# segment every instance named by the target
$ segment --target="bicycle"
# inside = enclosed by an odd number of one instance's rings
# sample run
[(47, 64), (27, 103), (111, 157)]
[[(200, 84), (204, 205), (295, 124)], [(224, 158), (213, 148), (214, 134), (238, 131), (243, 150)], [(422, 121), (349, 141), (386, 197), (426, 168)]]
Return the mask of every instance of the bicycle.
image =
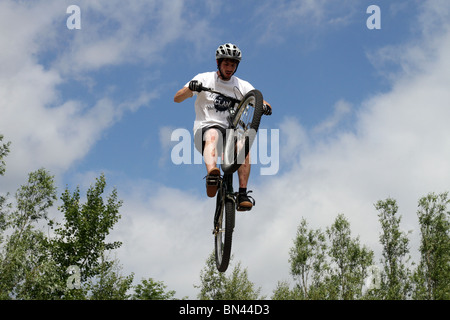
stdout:
[[(213, 229), (215, 252), (216, 267), (221, 272), (227, 271), (231, 253), (232, 237), (235, 225), (236, 196), (239, 194), (233, 190), (233, 175), (244, 162), (249, 152), (259, 127), (260, 121), (265, 109), (262, 93), (256, 89), (249, 92), (241, 99), (234, 98), (209, 88), (201, 87), (201, 90), (224, 96), (232, 102), (228, 108), (229, 113), (228, 120), (229, 124), (223, 147), (223, 152), (221, 168), (224, 173), (222, 177), (218, 176), (207, 181), (208, 184), (217, 186), (216, 204)], [(238, 208), (238, 210), (245, 210), (245, 208)]]

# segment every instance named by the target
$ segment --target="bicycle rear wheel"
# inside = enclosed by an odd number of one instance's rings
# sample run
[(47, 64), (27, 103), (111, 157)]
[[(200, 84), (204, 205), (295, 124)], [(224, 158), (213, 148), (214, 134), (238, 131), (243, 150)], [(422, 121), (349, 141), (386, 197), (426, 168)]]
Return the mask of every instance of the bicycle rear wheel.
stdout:
[(235, 223), (235, 205), (233, 200), (226, 197), (225, 189), (220, 189), (217, 196), (216, 212), (214, 222), (214, 233), (215, 255), (216, 264), (218, 271), (223, 272), (227, 270), (231, 254), (232, 239)]
[(259, 127), (260, 121), (263, 114), (263, 97), (261, 92), (255, 89), (246, 94), (237, 108), (233, 122), (233, 129), (228, 129), (225, 142), (222, 162), (221, 166), (224, 173), (233, 173), (244, 163), (252, 145)]

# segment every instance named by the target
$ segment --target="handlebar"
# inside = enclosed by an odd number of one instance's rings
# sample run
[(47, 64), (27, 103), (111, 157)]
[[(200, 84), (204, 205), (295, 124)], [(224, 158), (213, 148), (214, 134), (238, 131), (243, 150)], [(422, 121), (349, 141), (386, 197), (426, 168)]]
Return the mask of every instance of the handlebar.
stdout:
[[(202, 92), (200, 91), (205, 91), (224, 96), (225, 97), (229, 99), (234, 103), (239, 104), (241, 101), (241, 99), (239, 99), (232, 97), (226, 95), (220, 92), (210, 88), (206, 87), (205, 88), (202, 84), (195, 80), (191, 81), (192, 82), (196, 82), (195, 85), (196, 86), (195, 91)], [(273, 114), (272, 113), (271, 106), (270, 108), (265, 104), (264, 103), (263, 108), (264, 114), (269, 115)], [(191, 86), (191, 82), (189, 86), (192, 91)]]
[(199, 90), (200, 89), (201, 91), (205, 91), (217, 94), (224, 96), (229, 99), (233, 101), (234, 103), (238, 103), (242, 100), (241, 99), (233, 98), (235, 97), (228, 96), (222, 93), (211, 88), (205, 87), (204, 86), (200, 84)]

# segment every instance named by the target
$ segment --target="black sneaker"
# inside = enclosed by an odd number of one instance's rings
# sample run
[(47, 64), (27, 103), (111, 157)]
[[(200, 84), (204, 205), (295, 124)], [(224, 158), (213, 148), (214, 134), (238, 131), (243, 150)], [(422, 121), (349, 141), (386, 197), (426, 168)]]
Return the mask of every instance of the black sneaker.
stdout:
[(252, 208), (255, 204), (255, 200), (250, 196), (247, 194), (253, 191), (249, 191), (245, 193), (238, 193), (237, 196), (236, 200), (237, 204), (237, 211), (248, 211), (252, 209)]

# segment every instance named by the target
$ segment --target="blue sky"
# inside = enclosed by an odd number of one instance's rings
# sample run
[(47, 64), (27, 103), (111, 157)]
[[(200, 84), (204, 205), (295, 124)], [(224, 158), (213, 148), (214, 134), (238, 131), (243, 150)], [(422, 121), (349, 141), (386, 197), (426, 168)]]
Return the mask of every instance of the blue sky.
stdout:
[[(148, 276), (163, 281), (180, 296), (196, 297), (200, 270), (212, 248), (210, 229), (214, 201), (205, 196), (203, 164), (175, 165), (171, 160), (172, 142), (169, 135), (177, 128), (192, 130), (194, 115), (194, 98), (177, 105), (173, 101), (174, 93), (198, 73), (215, 70), (214, 51), (220, 43), (236, 43), (244, 54), (236, 76), (251, 82), (273, 106), (273, 116), (263, 118), (262, 129), (279, 130), (279, 170), (274, 175), (260, 175), (261, 163), (254, 164), (249, 188), (254, 190), (257, 205), (251, 213), (238, 217), (233, 250), (237, 261), (248, 268), (250, 279), (269, 296), (279, 280), (289, 280), (288, 252), (301, 217), (305, 217), (315, 228), (329, 226), (338, 213), (344, 213), (363, 242), (377, 250), (379, 228), (373, 203), (389, 196), (398, 199), (406, 230), (413, 230), (413, 245), (417, 245), (416, 202), (425, 193), (448, 191), (450, 146), (448, 125), (450, 98), (447, 92), (450, 82), (450, 4), (446, 0), (242, 1), (130, 1), (125, 5), (123, 1), (5, 1), (0, 2), (0, 131), (12, 144), (5, 177), (1, 177), (0, 192), (12, 191), (25, 181), (28, 172), (44, 167), (54, 173), (61, 191), (66, 186), (87, 188), (101, 172), (105, 172), (108, 185), (117, 187), (124, 204), (121, 220), (111, 236), (124, 242), (117, 255), (126, 273), (134, 272), (137, 280)], [(81, 11), (81, 30), (69, 30), (66, 26), (68, 5), (77, 4)], [(377, 5), (381, 10), (381, 30), (370, 30), (366, 27), (367, 7)]]

